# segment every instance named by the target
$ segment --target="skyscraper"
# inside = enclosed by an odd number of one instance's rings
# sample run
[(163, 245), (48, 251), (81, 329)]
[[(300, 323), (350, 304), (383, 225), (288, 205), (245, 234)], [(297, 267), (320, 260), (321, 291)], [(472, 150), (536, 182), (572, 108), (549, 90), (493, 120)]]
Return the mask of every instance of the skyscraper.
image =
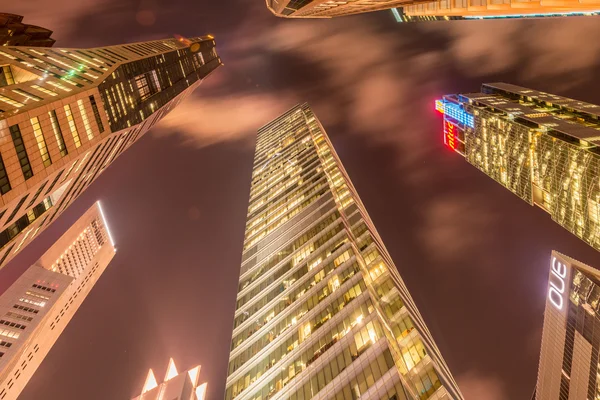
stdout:
[(600, 395), (600, 376), (598, 370), (600, 343), (600, 272), (595, 269), (554, 251), (552, 255), (545, 309), (540, 361), (535, 396), (536, 400), (556, 400), (560, 399), (579, 400), (597, 399)]
[(461, 393), (431, 335), (322, 127), (309, 107), (305, 104), (295, 107), (259, 130), (256, 148), (232, 339), (225, 399), (281, 399), (304, 400), (320, 398), (341, 399), (363, 398), (408, 399), (462, 399)]
[(479, 19), (522, 18), (560, 17), (575, 16), (587, 16), (600, 15), (600, 1), (594, 0), (587, 2), (570, 2), (534, 1), (500, 0), (491, 1), (483, 0), (468, 1), (464, 0), (449, 1), (445, 0), (434, 0), (423, 2), (412, 2), (402, 7), (402, 13), (409, 17), (432, 18), (442, 18)]
[(600, 249), (600, 106), (586, 103), (551, 94), (503, 83), (483, 84), (481, 92), (446, 96), (436, 102), (437, 109), (444, 114), (444, 143), (467, 161), (528, 203), (548, 212), (553, 220), (596, 249)]
[(189, 370), (182, 373), (178, 373), (173, 359), (170, 359), (166, 374), (162, 384), (158, 384), (151, 368), (148, 374), (141, 394), (131, 400), (204, 400), (206, 395), (207, 383), (198, 384), (199, 376), (201, 367), (199, 365)]
[(22, 46), (45, 47), (50, 47), (56, 42), (51, 36), (53, 32), (45, 28), (40, 27), (23, 23), (23, 17), (18, 15), (6, 13), (0, 13), (0, 46)]
[(266, 0), (267, 6), (270, 11), (277, 16), (289, 18), (329, 18), (339, 16), (349, 15), (388, 9), (406, 4), (406, 1), (398, 0), (383, 0), (375, 2), (371, 0), (351, 0), (347, 1), (321, 0), (285, 0), (281, 1), (277, 0)]
[(500, 18), (510, 16), (517, 17), (534, 16), (597, 15), (600, 8), (600, 0), (591, 0), (587, 2), (561, 2), (530, 0), (521, 1), (515, 0), (476, 0), (472, 1), (464, 0), (449, 1), (445, 0), (424, 1), (418, 0), (350, 0), (346, 1), (326, 0), (266, 0), (267, 7), (276, 16), (288, 18), (328, 18), (396, 8), (398, 15), (405, 15), (406, 22), (414, 19), (425, 20), (448, 17), (483, 18), (487, 17)]
[(0, 399), (6, 400), (16, 399), (61, 334), (114, 256), (115, 250), (100, 204), (96, 203), (33, 265), (10, 286), (0, 297)]
[(15, 47), (0, 47), (0, 269), (77, 198), (111, 162), (171, 110), (221, 64), (212, 35), (189, 39), (169, 39), (90, 49)]

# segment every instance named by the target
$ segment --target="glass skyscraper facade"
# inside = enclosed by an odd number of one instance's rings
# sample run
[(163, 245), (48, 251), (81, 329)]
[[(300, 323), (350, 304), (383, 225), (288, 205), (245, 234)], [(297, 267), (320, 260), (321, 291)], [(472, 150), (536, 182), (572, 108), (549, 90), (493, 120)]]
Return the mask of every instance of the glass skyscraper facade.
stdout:
[(459, 17), (466, 19), (488, 19), (511, 18), (534, 18), (580, 16), (590, 16), (599, 15), (600, 1), (594, 0), (590, 2), (571, 2), (566, 5), (562, 3), (542, 1), (500, 0), (435, 0), (426, 2), (414, 2), (403, 6), (403, 13), (410, 17), (439, 17), (444, 18)]
[(600, 398), (600, 366), (599, 362), (600, 338), (600, 271), (554, 251), (551, 259), (548, 288), (545, 308), (540, 361), (535, 396), (535, 400), (588, 400)]
[(600, 106), (534, 90), (503, 83), (483, 84), (481, 92), (446, 96), (436, 102), (436, 108), (444, 114), (443, 139), (448, 147), (464, 157), (467, 162), (473, 165), (529, 204), (538, 206), (550, 214), (553, 220), (596, 249), (600, 251)]
[(0, 46), (0, 269), (51, 223), (125, 150), (145, 134), (151, 127), (168, 113), (212, 72), (221, 65), (212, 35), (187, 39), (169, 39), (87, 49)]
[(267, 6), (269, 10), (277, 16), (291, 18), (328, 18), (347, 15), (358, 14), (366, 12), (389, 9), (395, 7), (401, 6), (406, 1), (398, 0), (383, 0), (379, 1), (367, 0), (351, 0), (342, 2), (331, 0), (285, 0), (281, 1), (275, 0), (267, 0)]
[(307, 104), (295, 107), (259, 130), (254, 161), (251, 189), (233, 330), (225, 398), (244, 400), (289, 399), (296, 400), (321, 399), (463, 399), (459, 389), (419, 312), (322, 127)]
[(437, 20), (438, 17), (445, 19), (452, 17), (483, 18), (563, 16), (574, 15), (597, 15), (600, 8), (600, 0), (591, 0), (587, 2), (560, 2), (529, 0), (437, 0), (431, 1), (409, 0), (349, 0), (345, 1), (329, 0), (266, 0), (267, 7), (275, 15), (287, 18), (328, 18), (389, 9), (398, 8), (397, 15), (405, 15), (400, 21), (407, 22), (417, 20), (426, 21)]

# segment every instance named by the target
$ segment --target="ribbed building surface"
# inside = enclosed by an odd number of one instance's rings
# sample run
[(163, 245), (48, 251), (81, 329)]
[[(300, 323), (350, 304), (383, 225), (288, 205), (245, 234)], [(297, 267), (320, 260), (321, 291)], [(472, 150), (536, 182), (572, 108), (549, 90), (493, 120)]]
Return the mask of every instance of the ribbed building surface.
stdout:
[(529, 204), (538, 206), (550, 214), (553, 220), (596, 249), (600, 251), (600, 106), (513, 85), (503, 83), (483, 84), (481, 92), (446, 96), (437, 102), (437, 109), (444, 114), (444, 140), (447, 146), (463, 156), (465, 160), (486, 174)]
[(169, 112), (222, 63), (216, 52), (214, 39), (210, 36), (188, 39), (169, 39), (89, 49), (17, 47), (0, 47), (0, 269), (69, 206), (118, 156)]
[(15, 400), (33, 375), (106, 268), (115, 254), (114, 245), (99, 203), (96, 203), (33, 265), (12, 285), (0, 297), (0, 400)]
[(23, 23), (23, 16), (6, 13), (0, 13), (0, 46), (22, 46), (45, 47), (50, 47), (56, 42), (51, 36), (53, 31), (37, 26)]
[(461, 393), (403, 282), (322, 127), (307, 104), (294, 108), (259, 130), (255, 157), (226, 388), (226, 399), (252, 400), (279, 399), (305, 400), (312, 399), (462, 399)]

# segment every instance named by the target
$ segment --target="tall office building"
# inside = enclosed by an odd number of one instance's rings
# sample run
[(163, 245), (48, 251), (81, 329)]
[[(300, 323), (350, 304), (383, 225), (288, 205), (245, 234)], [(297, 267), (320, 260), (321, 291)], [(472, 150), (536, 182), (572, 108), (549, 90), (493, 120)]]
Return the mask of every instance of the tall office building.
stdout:
[(548, 289), (545, 310), (540, 361), (535, 396), (536, 400), (584, 400), (600, 398), (600, 376), (598, 372), (600, 344), (600, 271), (579, 262), (554, 251), (552, 255)]
[(204, 400), (206, 395), (207, 383), (198, 384), (200, 371), (201, 367), (199, 365), (189, 370), (182, 373), (178, 373), (173, 359), (170, 359), (166, 374), (162, 384), (158, 384), (152, 369), (149, 370), (144, 386), (140, 395), (131, 400)]
[(600, 15), (600, 1), (592, 0), (588, 2), (578, 1), (540, 1), (528, 0), (524, 1), (516, 0), (433, 0), (435, 1), (416, 2), (402, 7), (402, 12), (409, 17), (430, 18), (443, 18), (460, 17), (460, 19), (488, 19), (511, 18), (533, 18), (579, 16), (589, 16)]
[(284, 399), (298, 400), (319, 399), (463, 399), (461, 393), (431, 335), (322, 127), (309, 107), (305, 104), (295, 107), (259, 130), (256, 148), (232, 339), (225, 398), (229, 400)]
[(586, 103), (538, 91), (503, 83), (483, 84), (481, 92), (446, 96), (436, 102), (437, 109), (444, 114), (444, 141), (448, 147), (464, 157), (467, 161), (528, 203), (539, 207), (551, 215), (553, 220), (599, 251), (600, 248), (600, 106)]
[(536, 16), (597, 15), (600, 8), (600, 0), (580, 1), (573, 1), (507, 0), (436, 0), (432, 1), (414, 0), (350, 0), (346, 1), (328, 0), (266, 0), (267, 7), (276, 16), (288, 18), (328, 18), (397, 8), (397, 13), (406, 17), (400, 21), (405, 22), (416, 20), (450, 19), (450, 17), (483, 18), (519, 17)]
[(0, 13), (0, 46), (23, 46), (46, 47), (50, 47), (56, 42), (51, 36), (53, 32), (45, 28), (40, 27), (23, 23), (23, 17), (18, 15), (6, 13)]
[(462, 20), (466, 18), (459, 16), (431, 15), (418, 15), (407, 14), (403, 8), (392, 8), (392, 13), (397, 22), (430, 22), (435, 21), (458, 20)]
[(169, 39), (98, 48), (83, 49), (17, 47), (0, 47), (0, 269), (77, 198), (111, 162), (171, 110), (221, 64), (212, 35), (189, 39)]
[(0, 297), (0, 400), (16, 399), (50, 350), (107, 266), (115, 255), (115, 249), (99, 203), (96, 203), (33, 265), (10, 286)]

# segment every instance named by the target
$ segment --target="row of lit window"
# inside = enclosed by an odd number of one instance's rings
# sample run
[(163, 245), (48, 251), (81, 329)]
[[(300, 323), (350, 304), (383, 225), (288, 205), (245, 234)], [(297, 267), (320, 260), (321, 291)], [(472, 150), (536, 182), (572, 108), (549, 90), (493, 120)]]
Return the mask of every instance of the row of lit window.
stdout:
[[(371, 307), (369, 298), (365, 297), (366, 301), (354, 308), (344, 307), (343, 319), (326, 331), (321, 333), (318, 338), (311, 339), (312, 346), (304, 349), (301, 354), (295, 354), (294, 359), (285, 361), (287, 365), (297, 365), (292, 374), (292, 378), (307, 368), (309, 362), (320, 348), (331, 341), (335, 342), (342, 339), (346, 335), (357, 325), (363, 322), (364, 316), (368, 314)], [(332, 318), (332, 312), (325, 310), (310, 321), (295, 331), (291, 337), (279, 348), (253, 365), (253, 368), (242, 377), (237, 380), (233, 387), (233, 396), (247, 388), (260, 378), (264, 373), (271, 368), (299, 345), (299, 343), (319, 328), (314, 329), (312, 324), (319, 323), (319, 327)], [(273, 381), (282, 380), (287, 376), (289, 380), (291, 369), (284, 366), (279, 376), (265, 386), (269, 388), (274, 386)], [(350, 346), (357, 354), (356, 344), (352, 342)], [(373, 320), (373, 315), (367, 318)]]
[[(321, 233), (325, 234), (327, 227), (336, 221), (340, 216), (337, 211), (332, 211), (316, 220), (312, 224), (312, 226), (306, 226), (302, 232), (288, 244), (277, 252), (269, 255), (266, 259), (260, 261), (255, 267), (254, 273), (248, 278), (240, 278), (239, 291), (243, 290), (246, 286), (253, 282), (261, 276), (290, 255), (310, 240)], [(242, 277), (248, 271), (244, 271), (241, 275)]]
[(326, 179), (322, 179), (307, 188), (304, 194), (308, 197), (301, 203), (283, 213), (271, 217), (261, 225), (260, 229), (254, 229), (253, 231), (246, 235), (244, 250), (249, 248), (297, 214), (309, 205), (321, 197), (326, 193)]
[[(366, 289), (362, 280), (357, 283), (357, 279), (353, 279), (350, 287), (344, 292), (339, 295), (336, 299), (330, 300), (329, 296), (348, 281), (351, 277), (358, 277), (359, 268), (357, 263), (352, 263), (340, 270), (339, 275), (333, 274), (330, 279), (326, 280), (322, 279), (320, 283), (310, 290), (310, 296), (300, 304), (292, 303), (288, 301), (284, 301), (277, 304), (264, 319), (262, 324), (253, 325), (246, 330), (252, 329), (256, 330), (260, 329), (292, 304), (297, 307), (261, 336), (241, 353), (237, 355), (230, 362), (230, 374), (250, 359), (263, 348), (276, 339), (290, 328), (298, 324), (303, 324), (302, 318), (310, 311), (326, 300), (329, 301), (327, 308), (332, 309), (336, 312), (340, 310), (352, 299), (356, 297)], [(245, 331), (238, 335), (239, 340), (244, 341)], [(248, 337), (253, 333), (250, 331)]]
[[(334, 242), (330, 243), (327, 249), (322, 250), (319, 254), (315, 256), (302, 267), (298, 269), (291, 275), (286, 278), (289, 283), (281, 282), (285, 286), (291, 286), (291, 282), (301, 278), (307, 274), (322, 262), (324, 259), (327, 260), (331, 257), (338, 257), (339, 255), (345, 247), (343, 246), (347, 241), (347, 237), (343, 236)], [(282, 291), (277, 289), (264, 293), (260, 286), (257, 286), (237, 300), (237, 311), (245, 304), (250, 302), (255, 303), (253, 307), (245, 310), (251, 315), (258, 311), (262, 306), (270, 301)], [(318, 283), (320, 277), (316, 276), (315, 279), (315, 283)], [(256, 302), (259, 298), (256, 297), (257, 294), (261, 294), (260, 301)], [(323, 267), (328, 269), (329, 266)], [(329, 268), (333, 269), (334, 265)]]

